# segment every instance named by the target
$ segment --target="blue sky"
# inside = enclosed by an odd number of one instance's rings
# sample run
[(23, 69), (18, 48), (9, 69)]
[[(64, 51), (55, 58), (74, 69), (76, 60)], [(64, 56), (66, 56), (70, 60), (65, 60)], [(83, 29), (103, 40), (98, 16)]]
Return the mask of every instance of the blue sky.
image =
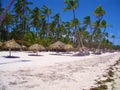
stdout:
[[(120, 23), (119, 25), (120, 17), (120, 0), (80, 0), (79, 7), (76, 11), (76, 17), (82, 22), (84, 17), (88, 15), (92, 17), (92, 21), (95, 21), (96, 18), (93, 13), (95, 9), (98, 5), (101, 5), (106, 12), (105, 16), (104, 17), (104, 18), (107, 22), (108, 24), (112, 24), (112, 27), (108, 27), (107, 30), (108, 31), (110, 35), (114, 34), (116, 38), (115, 39), (115, 43), (116, 45), (120, 45)], [(41, 8), (43, 4), (44, 5), (48, 6), (51, 10), (52, 8), (52, 14), (51, 16), (55, 15), (56, 13), (60, 13), (61, 17), (61, 19), (65, 21), (69, 21), (72, 20), (73, 17), (72, 12), (73, 11), (70, 11), (64, 12), (63, 9), (65, 7), (64, 0), (27, 0), (33, 2), (33, 5), (29, 7), (33, 8), (37, 6)], [(10, 0), (2, 0), (3, 7), (7, 7), (6, 6)]]

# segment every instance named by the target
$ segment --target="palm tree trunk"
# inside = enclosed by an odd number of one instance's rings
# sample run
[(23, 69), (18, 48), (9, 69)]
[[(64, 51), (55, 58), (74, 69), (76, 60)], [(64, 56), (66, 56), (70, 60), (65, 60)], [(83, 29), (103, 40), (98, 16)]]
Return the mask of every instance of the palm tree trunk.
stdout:
[(38, 27), (36, 27), (36, 38), (38, 38)]
[(92, 33), (93, 35), (92, 26), (90, 22), (89, 27), (90, 25), (90, 35), (89, 44), (89, 48), (93, 47), (92, 46), (93, 37)]
[(47, 29), (47, 36), (49, 36), (49, 15), (47, 16), (48, 22), (48, 23), (47, 26), (48, 24)]
[(114, 44), (114, 40), (115, 42), (114, 37), (112, 43), (113, 41), (113, 46)]
[(75, 10), (73, 8), (73, 19), (75, 19)]
[(103, 34), (105, 33), (106, 29), (106, 27), (102, 33), (101, 32), (101, 37), (99, 38), (101, 38), (99, 43), (98, 44), (98, 50), (100, 50), (100, 48), (102, 41), (102, 37), (104, 37)]
[(16, 0), (10, 0), (10, 2), (6, 8), (4, 10), (0, 16), (0, 26), (2, 22), (3, 21), (5, 16), (6, 16), (6, 14), (14, 2)]
[[(82, 40), (79, 35), (79, 32), (77, 35), (77, 25), (76, 27), (75, 23), (74, 21), (75, 29), (75, 36), (77, 40), (79, 51), (80, 49), (80, 41), (82, 46), (83, 46), (83, 44)], [(73, 18), (75, 21), (75, 10), (73, 8)]]

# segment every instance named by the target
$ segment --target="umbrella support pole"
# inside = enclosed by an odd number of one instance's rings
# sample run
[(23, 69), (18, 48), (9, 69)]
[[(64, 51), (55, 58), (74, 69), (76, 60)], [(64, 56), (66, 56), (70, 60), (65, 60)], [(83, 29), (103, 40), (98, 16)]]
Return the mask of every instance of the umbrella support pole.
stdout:
[(11, 48), (9, 48), (9, 56), (11, 56)]

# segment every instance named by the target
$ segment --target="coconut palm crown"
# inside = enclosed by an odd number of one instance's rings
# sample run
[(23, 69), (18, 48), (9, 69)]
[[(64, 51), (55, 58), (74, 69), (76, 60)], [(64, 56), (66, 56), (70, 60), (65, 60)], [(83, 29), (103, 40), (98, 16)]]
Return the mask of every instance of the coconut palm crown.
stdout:
[(95, 14), (97, 18), (102, 18), (105, 13), (106, 13), (104, 9), (103, 10), (102, 6), (99, 6), (95, 9), (94, 14)]

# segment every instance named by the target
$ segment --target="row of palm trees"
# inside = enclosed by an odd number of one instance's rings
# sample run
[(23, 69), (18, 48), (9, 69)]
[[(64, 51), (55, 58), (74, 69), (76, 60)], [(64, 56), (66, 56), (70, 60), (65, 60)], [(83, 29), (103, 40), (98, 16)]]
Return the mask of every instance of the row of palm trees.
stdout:
[[(0, 8), (1, 12), (0, 17), (4, 18), (0, 20), (0, 41), (5, 41), (14, 38), (19, 44), (29, 46), (35, 43), (38, 43), (46, 47), (53, 43), (53, 42), (60, 41), (61, 41), (67, 44), (71, 44), (75, 47), (78, 47), (80, 51), (81, 46), (82, 47), (95, 48), (101, 49), (99, 48), (109, 48), (113, 47), (113, 41), (112, 43), (109, 39), (108, 40), (109, 36), (108, 32), (106, 32), (106, 28), (111, 25), (108, 25), (106, 20), (104, 20), (105, 10), (101, 7), (103, 6), (99, 6), (95, 9), (94, 14), (96, 18), (96, 21), (94, 22), (93, 23), (90, 16), (85, 16), (82, 23), (78, 20), (80, 19), (76, 17), (76, 13), (75, 12), (79, 5), (79, 0), (64, 0), (66, 7), (62, 9), (67, 10), (71, 10), (73, 13), (73, 19), (70, 21), (64, 22), (66, 21), (61, 20), (60, 15), (61, 14), (57, 13), (53, 16), (51, 16), (52, 12), (52, 10), (50, 9), (45, 5), (42, 6), (42, 8), (36, 7), (32, 9), (29, 8), (30, 5), (33, 5), (33, 3), (26, 0), (15, 0), (17, 1), (11, 0), (9, 6), (4, 9), (3, 10), (1, 6)], [(11, 11), (7, 12), (12, 4), (15, 3), (14, 6)], [(115, 37), (113, 34), (112, 36), (113, 40)]]

